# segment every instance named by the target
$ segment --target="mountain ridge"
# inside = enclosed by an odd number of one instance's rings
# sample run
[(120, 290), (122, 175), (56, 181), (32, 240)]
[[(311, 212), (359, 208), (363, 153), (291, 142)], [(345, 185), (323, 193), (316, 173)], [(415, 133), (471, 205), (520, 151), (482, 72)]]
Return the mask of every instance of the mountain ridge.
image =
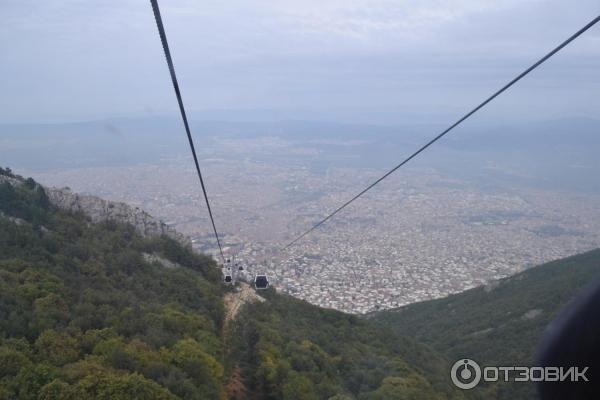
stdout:
[[(221, 271), (212, 258), (195, 253), (168, 236), (143, 236), (131, 225), (107, 219), (94, 222), (80, 211), (64, 210), (53, 205), (43, 188), (31, 179), (19, 180), (19, 184), (0, 183), (0, 360), (0, 398), (42, 399), (223, 399), (227, 398), (300, 400), (335, 399), (381, 400), (409, 396), (415, 399), (465, 399), (464, 395), (449, 383), (446, 359), (427, 346), (391, 333), (355, 316), (323, 309), (291, 297), (278, 294), (272, 289), (260, 292), (267, 301), (242, 305), (235, 318), (230, 321), (225, 335), (226, 312), (223, 298), (236, 289), (223, 285)], [(244, 389), (232, 394), (232, 388)]]
[[(134, 207), (122, 202), (109, 201), (93, 195), (74, 193), (68, 188), (48, 187), (35, 183), (43, 188), (51, 204), (62, 210), (72, 212), (81, 212), (90, 218), (95, 223), (104, 221), (113, 220), (124, 223), (130, 224), (143, 236), (152, 236), (157, 237), (163, 235), (167, 236), (186, 246), (191, 244), (190, 239), (165, 223), (159, 219), (154, 217), (147, 212), (138, 207)], [(0, 174), (0, 184), (5, 182), (14, 185), (20, 185), (25, 184), (26, 179), (14, 175), (10, 176)]]
[[(483, 365), (536, 365), (536, 348), (543, 337), (546, 328), (562, 309), (589, 285), (600, 278), (600, 248), (591, 251), (532, 267), (515, 275), (439, 299), (416, 303), (395, 309), (377, 312), (368, 316), (400, 334), (419, 339), (424, 343), (428, 344), (451, 360), (471, 358)], [(512, 399), (535, 398), (535, 387), (530, 383), (514, 385), (500, 385), (486, 388), (485, 398)]]

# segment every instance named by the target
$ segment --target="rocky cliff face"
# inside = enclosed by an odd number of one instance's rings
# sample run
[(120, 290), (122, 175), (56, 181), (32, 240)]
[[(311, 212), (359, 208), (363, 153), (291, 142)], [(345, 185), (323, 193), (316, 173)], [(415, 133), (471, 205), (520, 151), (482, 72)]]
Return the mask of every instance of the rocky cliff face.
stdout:
[(4, 175), (0, 175), (0, 184), (5, 182), (10, 184), (13, 185), (19, 184), (23, 183), (23, 180), (22, 180)]
[[(53, 188), (43, 187), (51, 203), (55, 206), (63, 210), (74, 212), (81, 212), (90, 217), (93, 222), (99, 222), (108, 220), (112, 220), (133, 225), (138, 232), (144, 236), (155, 236), (166, 235), (176, 240), (183, 245), (191, 245), (190, 239), (177, 231), (160, 220), (155, 218), (143, 210), (120, 202), (113, 202), (94, 196), (75, 193), (67, 188)], [(0, 175), (0, 183), (7, 182), (13, 185), (22, 184), (22, 180), (6, 176)]]

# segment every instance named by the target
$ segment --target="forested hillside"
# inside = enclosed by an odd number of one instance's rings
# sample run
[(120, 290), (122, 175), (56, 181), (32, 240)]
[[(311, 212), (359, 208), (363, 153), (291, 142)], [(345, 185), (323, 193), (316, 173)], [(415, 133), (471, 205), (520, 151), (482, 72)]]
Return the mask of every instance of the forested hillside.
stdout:
[(253, 398), (270, 399), (363, 399), (367, 400), (402, 399), (463, 399), (463, 394), (452, 388), (449, 377), (449, 363), (430, 348), (356, 316), (320, 308), (287, 296), (279, 295), (271, 292), (265, 295), (269, 301), (249, 305), (236, 322), (230, 343), (229, 367), (237, 370), (243, 379), (238, 391)]
[[(584, 287), (600, 276), (600, 249), (541, 265), (500, 281), (441, 299), (414, 304), (394, 310), (375, 313), (370, 317), (393, 329), (398, 335), (408, 335), (429, 344), (452, 360), (466, 357), (471, 358), (483, 365), (534, 365), (536, 349), (546, 327), (564, 306), (581, 292)], [(535, 390), (532, 384), (514, 383), (485, 388), (485, 398), (518, 399), (535, 398)]]
[[(90, 224), (84, 216), (59, 212), (49, 204), (43, 189), (28, 179), (22, 186), (15, 186), (5, 183), (0, 185), (0, 291), (0, 399), (72, 399), (95, 398), (127, 399), (132, 398), (185, 399), (218, 398), (222, 393), (223, 366), (220, 336), (223, 312), (219, 274), (211, 259), (193, 253), (167, 238), (143, 239), (129, 226), (113, 222)], [(182, 266), (168, 269), (156, 262), (148, 263), (143, 253), (166, 258)]]
[(0, 399), (220, 399), (229, 397), (255, 399), (429, 399), (464, 398), (449, 382), (447, 361), (428, 347), (353, 316), (312, 306), (304, 302), (268, 291), (265, 303), (246, 305), (225, 331), (223, 295), (230, 289), (221, 284), (221, 273), (212, 259), (198, 254), (167, 237), (141, 237), (132, 226), (113, 221), (93, 223), (84, 215), (57, 210), (49, 201), (43, 188), (31, 179), (16, 177), (8, 170), (0, 169), (0, 252)]

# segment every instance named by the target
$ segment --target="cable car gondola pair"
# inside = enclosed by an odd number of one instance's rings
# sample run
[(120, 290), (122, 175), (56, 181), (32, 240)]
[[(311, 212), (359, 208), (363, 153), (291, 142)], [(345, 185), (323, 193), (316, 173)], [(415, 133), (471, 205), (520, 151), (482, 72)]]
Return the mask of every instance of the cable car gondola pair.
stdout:
[(233, 282), (233, 278), (231, 270), (231, 267), (227, 267), (225, 271), (224, 269), (224, 281), (225, 283), (230, 284)]
[(224, 281), (226, 284), (230, 284), (234, 281), (233, 280), (231, 269), (231, 258), (228, 258), (224, 259), (224, 269), (226, 266), (226, 271), (224, 271)]

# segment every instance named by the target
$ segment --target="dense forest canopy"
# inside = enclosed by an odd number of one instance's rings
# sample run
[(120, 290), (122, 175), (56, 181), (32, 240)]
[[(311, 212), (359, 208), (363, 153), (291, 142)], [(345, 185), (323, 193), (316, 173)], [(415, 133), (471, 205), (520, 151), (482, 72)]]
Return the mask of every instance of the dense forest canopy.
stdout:
[[(142, 238), (129, 226), (112, 221), (92, 225), (84, 216), (61, 212), (50, 205), (42, 187), (27, 179), (22, 185), (0, 184), (0, 289), (0, 398), (38, 399), (129, 398), (218, 398), (222, 392), (223, 367), (220, 334), (223, 316), (222, 287), (217, 283), (220, 277), (213, 261), (207, 257), (195, 254), (168, 238)], [(156, 254), (180, 264), (180, 268), (166, 269), (157, 263), (151, 264), (143, 258), (144, 253)]]
[[(143, 238), (131, 226), (112, 221), (93, 223), (84, 215), (64, 212), (51, 205), (42, 187), (32, 180), (16, 177), (9, 169), (1, 169), (0, 175), (15, 178), (19, 183), (0, 182), (0, 399), (217, 399), (226, 397), (260, 399), (429, 399), (464, 398), (448, 381), (446, 360), (429, 348), (358, 317), (316, 307), (270, 290), (263, 294), (267, 299), (264, 303), (248, 305), (225, 331), (223, 294), (233, 289), (221, 285), (221, 274), (214, 261), (166, 237)], [(161, 258), (169, 260), (171, 268), (159, 262)]]
[[(397, 310), (384, 311), (372, 315), (373, 319), (404, 335), (408, 335), (428, 344), (452, 360), (468, 357), (478, 361), (482, 365), (536, 365), (536, 351), (548, 325), (564, 307), (591, 283), (600, 278), (600, 249), (585, 253), (537, 266), (518, 274), (484, 286), (436, 300), (412, 304)], [(483, 396), (504, 399), (528, 399), (536, 397), (535, 385), (531, 383), (514, 383), (485, 388)]]

